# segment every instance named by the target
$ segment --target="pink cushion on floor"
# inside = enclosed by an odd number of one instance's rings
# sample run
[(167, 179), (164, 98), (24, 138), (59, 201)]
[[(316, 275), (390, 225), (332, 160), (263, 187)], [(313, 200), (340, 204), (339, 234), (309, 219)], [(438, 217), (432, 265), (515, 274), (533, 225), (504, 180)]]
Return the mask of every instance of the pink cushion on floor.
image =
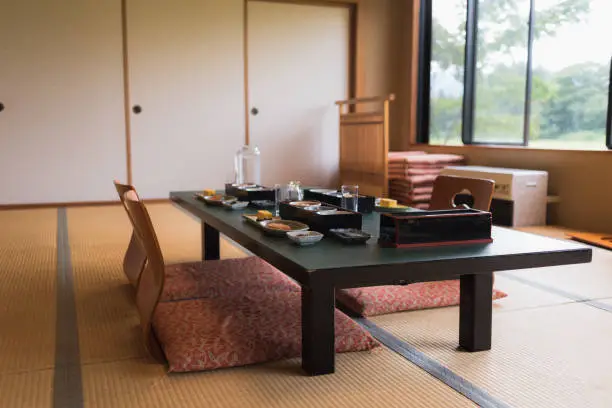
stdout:
[(245, 293), (255, 291), (271, 292), (276, 291), (300, 291), (300, 286), (290, 278), (266, 262), (257, 257), (242, 258), (167, 265), (165, 282), (161, 301), (169, 301), (185, 299), (192, 299), (206, 297), (225, 297), (240, 296)]
[[(459, 280), (415, 283), (404, 286), (381, 286), (338, 290), (336, 296), (338, 301), (358, 314), (365, 316), (372, 316), (404, 311), (458, 305), (460, 300), (460, 289)], [(494, 289), (492, 300), (499, 299), (508, 296), (504, 292)]]
[[(233, 299), (213, 298), (160, 303), (157, 307), (153, 323), (155, 332), (168, 360), (170, 372), (198, 371), (245, 365), (296, 357), (301, 355), (301, 292), (286, 292), (267, 293), (257, 292)], [(335, 319), (335, 352), (344, 352), (369, 350), (379, 346), (378, 342), (364, 329), (340, 311), (336, 310)]]

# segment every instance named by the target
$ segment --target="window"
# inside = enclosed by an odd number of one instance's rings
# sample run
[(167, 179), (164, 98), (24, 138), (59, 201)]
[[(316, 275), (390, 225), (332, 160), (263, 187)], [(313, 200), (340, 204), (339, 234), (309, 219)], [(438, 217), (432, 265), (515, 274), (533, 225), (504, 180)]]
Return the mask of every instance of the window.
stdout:
[(525, 145), (544, 148), (595, 149), (612, 148), (610, 131), (612, 118), (612, 40), (612, 0), (423, 0), (421, 11), (421, 43), (419, 83), (419, 142), (441, 145), (480, 144), (499, 145)]

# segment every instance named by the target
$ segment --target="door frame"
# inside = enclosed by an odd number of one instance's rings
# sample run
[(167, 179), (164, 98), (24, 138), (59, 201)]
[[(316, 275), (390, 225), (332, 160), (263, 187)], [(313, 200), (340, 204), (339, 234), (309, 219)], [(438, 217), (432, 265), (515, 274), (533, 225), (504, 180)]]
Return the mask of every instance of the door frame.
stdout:
[(309, 5), (342, 8), (346, 8), (349, 12), (349, 26), (348, 47), (347, 51), (348, 55), (347, 90), (347, 100), (356, 97), (357, 77), (357, 15), (358, 17), (359, 0), (257, 0), (244, 0), (243, 17), (244, 15), (243, 28), (244, 37), (243, 42), (244, 76), (244, 93), (245, 145), (249, 145), (250, 141), (250, 111), (249, 88), (249, 66), (248, 53), (249, 49), (248, 34), (248, 6), (249, 2), (257, 2), (280, 3), (300, 5)]

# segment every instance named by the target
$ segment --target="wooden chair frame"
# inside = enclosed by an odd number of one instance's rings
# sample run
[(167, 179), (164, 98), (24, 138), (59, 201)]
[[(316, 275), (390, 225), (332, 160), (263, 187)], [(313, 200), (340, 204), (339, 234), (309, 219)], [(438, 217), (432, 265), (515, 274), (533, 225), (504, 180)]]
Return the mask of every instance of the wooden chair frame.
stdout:
[[(348, 184), (359, 185), (359, 190), (361, 194), (383, 197), (388, 197), (388, 162), (389, 140), (389, 105), (396, 97), (392, 94), (385, 97), (374, 97), (350, 99), (336, 102), (339, 107), (340, 138), (340, 178), (341, 184)], [(346, 111), (345, 107), (368, 104), (379, 104), (382, 103), (382, 111), (364, 112), (352, 112), (353, 108)]]
[(452, 209), (456, 207), (454, 200), (456, 195), (468, 190), (474, 199), (472, 208), (484, 211), (489, 211), (494, 191), (494, 180), (463, 177), (443, 175), (439, 175), (434, 182), (433, 190), (429, 208), (431, 210), (437, 210)]
[(147, 209), (134, 190), (124, 193), (124, 203), (127, 211), (133, 223), (137, 243), (146, 254), (147, 261), (138, 281), (136, 296), (136, 303), (140, 317), (142, 331), (147, 348), (152, 355), (159, 361), (165, 362), (164, 354), (155, 336), (153, 329), (153, 317), (163, 291), (165, 280), (165, 265), (161, 248)]
[[(137, 287), (140, 276), (144, 268), (146, 261), (146, 254), (141, 246), (138, 242), (134, 230), (133, 230), (128, 247), (124, 256), (123, 265), (124, 272), (128, 280), (132, 286)], [(138, 196), (135, 189), (132, 185), (120, 183), (120, 182), (114, 179), (114, 185), (123, 206), (129, 218), (133, 228), (135, 228), (134, 223), (128, 210), (127, 210), (124, 197), (127, 192), (131, 191)]]

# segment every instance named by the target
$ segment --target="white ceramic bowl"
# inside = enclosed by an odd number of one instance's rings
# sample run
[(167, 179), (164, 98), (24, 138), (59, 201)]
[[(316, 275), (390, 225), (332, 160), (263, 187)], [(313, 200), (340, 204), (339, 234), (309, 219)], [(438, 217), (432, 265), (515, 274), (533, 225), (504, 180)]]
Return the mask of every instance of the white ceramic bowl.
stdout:
[(324, 235), (318, 232), (314, 231), (291, 231), (287, 233), (287, 237), (298, 245), (303, 246), (310, 245), (314, 244), (322, 239)]

